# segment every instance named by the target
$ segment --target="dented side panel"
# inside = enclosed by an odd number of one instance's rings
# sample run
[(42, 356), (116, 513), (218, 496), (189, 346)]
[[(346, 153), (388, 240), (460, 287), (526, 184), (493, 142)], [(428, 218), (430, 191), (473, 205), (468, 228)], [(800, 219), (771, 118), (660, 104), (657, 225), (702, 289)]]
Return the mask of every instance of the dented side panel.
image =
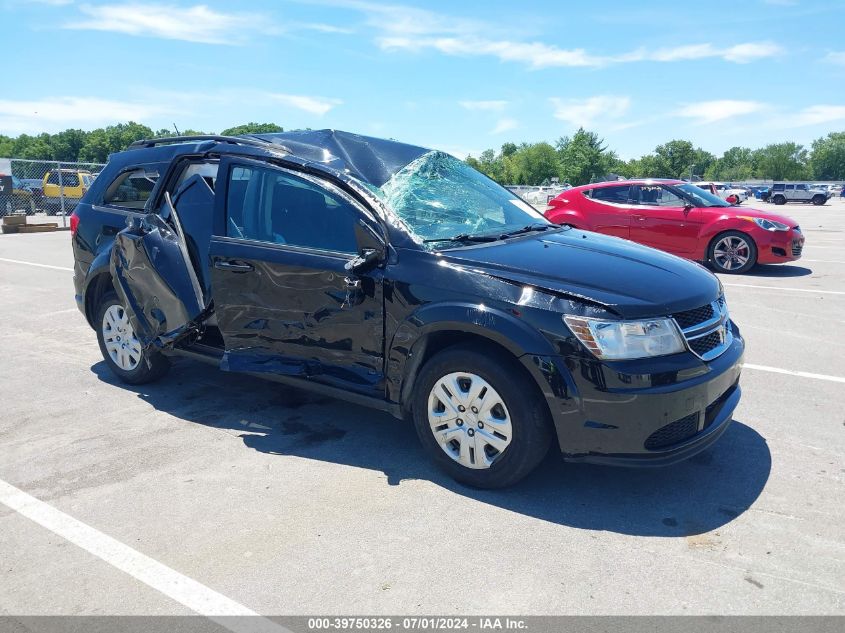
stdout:
[(384, 396), (383, 350), (384, 308), (382, 274), (378, 269), (366, 275), (352, 276), (343, 268), (349, 257), (313, 253), (271, 245), (224, 238), (212, 238), (211, 261), (234, 261), (250, 266), (252, 270), (240, 272), (213, 267), (212, 274), (218, 326), (224, 338), (226, 349), (221, 368), (228, 371), (270, 373), (299, 377), (372, 395)]

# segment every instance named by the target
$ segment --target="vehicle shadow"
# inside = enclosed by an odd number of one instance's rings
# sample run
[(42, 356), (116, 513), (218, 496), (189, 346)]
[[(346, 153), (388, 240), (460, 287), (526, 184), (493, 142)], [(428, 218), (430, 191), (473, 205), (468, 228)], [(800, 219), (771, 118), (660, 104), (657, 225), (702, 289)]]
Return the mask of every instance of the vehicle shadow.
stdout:
[(197, 424), (238, 431), (245, 446), (267, 454), (302, 457), (384, 472), (387, 485), (399, 485), (406, 480), (427, 480), (460, 495), (518, 513), (565, 526), (643, 536), (691, 536), (717, 529), (745, 512), (762, 492), (771, 471), (771, 455), (765, 439), (750, 427), (735, 420), (715, 446), (685, 462), (665, 468), (627, 469), (563, 462), (555, 445), (538, 469), (515, 487), (494, 491), (478, 490), (456, 483), (436, 468), (423, 452), (412, 425), (383, 413), (259, 379), (221, 372), (210, 366), (179, 358), (165, 381), (136, 387), (119, 383), (102, 361), (91, 367), (100, 380), (131, 391), (160, 411)]
[(787, 278), (794, 277), (800, 277), (810, 275), (814, 272), (810, 269), (800, 266), (780, 264), (781, 265), (757, 265), (749, 271), (743, 274), (744, 276), (751, 277)]

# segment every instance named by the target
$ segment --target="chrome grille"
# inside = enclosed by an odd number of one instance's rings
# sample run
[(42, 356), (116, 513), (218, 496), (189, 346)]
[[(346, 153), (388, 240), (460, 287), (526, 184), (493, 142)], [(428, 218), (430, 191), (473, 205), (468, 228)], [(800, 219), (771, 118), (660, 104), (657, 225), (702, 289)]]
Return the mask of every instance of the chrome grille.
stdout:
[(791, 250), (794, 257), (800, 257), (802, 253), (803, 248), (803, 244), (797, 240), (792, 242)]
[(724, 297), (720, 296), (716, 301), (704, 306), (672, 315), (681, 330), (688, 347), (691, 351), (704, 360), (709, 361), (719, 356), (726, 351), (733, 341), (732, 336), (729, 316)]

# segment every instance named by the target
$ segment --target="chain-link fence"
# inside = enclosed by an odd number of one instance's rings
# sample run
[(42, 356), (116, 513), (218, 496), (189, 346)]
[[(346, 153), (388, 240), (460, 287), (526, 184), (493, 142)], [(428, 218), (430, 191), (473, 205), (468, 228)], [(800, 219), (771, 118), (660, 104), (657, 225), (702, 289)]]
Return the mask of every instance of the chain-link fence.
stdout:
[(73, 211), (104, 165), (100, 163), (89, 163), (0, 158), (0, 216), (18, 213), (29, 215), (43, 214), (61, 217), (62, 226), (66, 226), (67, 218)]

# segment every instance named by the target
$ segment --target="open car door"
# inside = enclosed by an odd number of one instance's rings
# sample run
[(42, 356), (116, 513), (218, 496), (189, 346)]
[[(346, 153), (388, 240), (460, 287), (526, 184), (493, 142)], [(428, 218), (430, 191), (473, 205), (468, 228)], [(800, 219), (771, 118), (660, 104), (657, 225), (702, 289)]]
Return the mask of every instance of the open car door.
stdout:
[(182, 338), (196, 330), (211, 311), (188, 252), (185, 235), (169, 194), (165, 194), (165, 209), (162, 215), (151, 213), (142, 218), (132, 218), (129, 225), (116, 236), (112, 252), (110, 266), (117, 293), (126, 310), (137, 337), (145, 349), (151, 346), (163, 348), (171, 346)]

